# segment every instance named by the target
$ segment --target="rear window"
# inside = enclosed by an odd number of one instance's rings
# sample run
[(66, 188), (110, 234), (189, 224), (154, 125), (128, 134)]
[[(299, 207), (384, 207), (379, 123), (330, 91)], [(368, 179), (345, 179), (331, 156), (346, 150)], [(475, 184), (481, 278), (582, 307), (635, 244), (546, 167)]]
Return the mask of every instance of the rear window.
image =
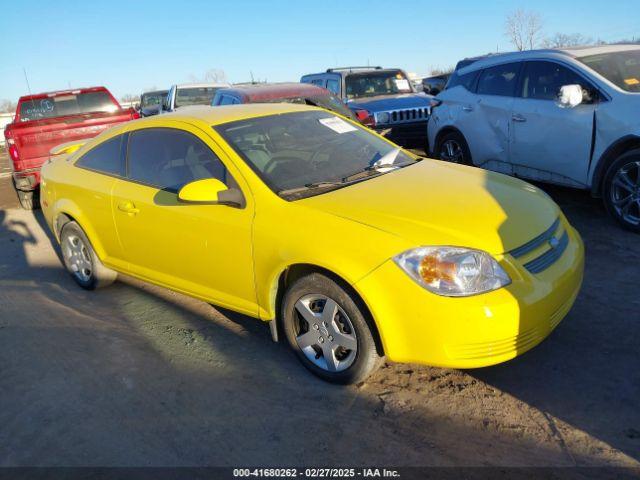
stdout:
[(220, 88), (217, 87), (191, 87), (187, 88), (178, 88), (177, 90), (175, 102), (175, 107), (179, 107), (193, 105), (205, 105), (210, 106), (217, 90)]
[(516, 87), (518, 80), (518, 74), (521, 64), (516, 62), (487, 68), (483, 70), (478, 82), (477, 93), (481, 94), (503, 96), (514, 96)]
[(594, 55), (578, 58), (579, 61), (591, 68), (620, 88), (629, 92), (640, 92), (640, 49), (631, 51), (617, 52)]
[(96, 112), (113, 112), (118, 110), (118, 106), (113, 100), (107, 92), (101, 91), (75, 94), (61, 95), (25, 101), (20, 104), (20, 121), (27, 121)]

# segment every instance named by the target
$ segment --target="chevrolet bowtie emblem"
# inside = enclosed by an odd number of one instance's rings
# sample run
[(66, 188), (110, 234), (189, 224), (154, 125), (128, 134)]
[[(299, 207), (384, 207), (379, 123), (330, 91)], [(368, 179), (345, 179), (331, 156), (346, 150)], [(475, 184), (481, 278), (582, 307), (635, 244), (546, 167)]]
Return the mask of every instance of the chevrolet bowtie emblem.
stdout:
[(554, 237), (551, 237), (551, 238), (548, 243), (549, 243), (550, 247), (554, 249), (558, 246), (560, 242), (559, 242), (558, 238)]

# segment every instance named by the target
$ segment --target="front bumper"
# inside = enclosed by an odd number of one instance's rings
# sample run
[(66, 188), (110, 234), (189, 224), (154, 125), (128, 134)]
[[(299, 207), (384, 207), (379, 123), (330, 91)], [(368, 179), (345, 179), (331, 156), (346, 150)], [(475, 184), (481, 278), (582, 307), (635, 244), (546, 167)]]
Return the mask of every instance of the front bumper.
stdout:
[(354, 285), (369, 307), (377, 325), (386, 355), (392, 361), (408, 363), (421, 363), (436, 366), (456, 368), (473, 368), (497, 364), (522, 354), (542, 341), (560, 322), (571, 308), (578, 294), (582, 282), (584, 265), (584, 246), (578, 233), (566, 223), (569, 243), (563, 255), (552, 265), (538, 274), (531, 274), (510, 255), (497, 259), (512, 279), (512, 283), (506, 287), (488, 293), (467, 297), (446, 297), (433, 294), (417, 284), (390, 259)]

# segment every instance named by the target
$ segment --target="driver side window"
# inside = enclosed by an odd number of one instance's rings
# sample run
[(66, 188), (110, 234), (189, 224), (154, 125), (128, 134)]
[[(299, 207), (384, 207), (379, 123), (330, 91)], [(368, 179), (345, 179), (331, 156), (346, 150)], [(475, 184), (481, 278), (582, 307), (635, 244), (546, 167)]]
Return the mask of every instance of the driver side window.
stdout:
[(586, 91), (591, 91), (592, 87), (581, 77), (571, 70), (557, 63), (545, 61), (526, 62), (523, 78), (521, 96), (526, 99), (549, 100), (556, 100), (561, 87), (565, 85), (580, 84)]
[(216, 178), (228, 185), (228, 173), (226, 168), (210, 148), (194, 135), (185, 131), (169, 128), (150, 128), (132, 132), (129, 137), (128, 150), (128, 178), (134, 181), (161, 189), (177, 192), (182, 186), (195, 180), (210, 178)]

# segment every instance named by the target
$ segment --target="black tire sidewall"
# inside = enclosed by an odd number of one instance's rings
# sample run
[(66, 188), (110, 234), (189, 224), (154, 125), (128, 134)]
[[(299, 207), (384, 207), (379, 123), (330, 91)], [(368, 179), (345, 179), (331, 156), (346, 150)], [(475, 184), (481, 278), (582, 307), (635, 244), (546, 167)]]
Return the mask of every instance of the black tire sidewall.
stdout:
[[(315, 273), (296, 280), (288, 289), (283, 299), (281, 312), (283, 329), (287, 342), (303, 365), (314, 374), (323, 379), (332, 383), (345, 384), (357, 383), (364, 380), (375, 369), (380, 358), (377, 352), (375, 341), (371, 332), (371, 328), (365, 316), (350, 294), (332, 279), (322, 274)], [(336, 301), (349, 317), (355, 330), (358, 348), (356, 358), (351, 366), (342, 372), (328, 372), (318, 367), (309, 360), (298, 346), (296, 340), (296, 326), (295, 305), (298, 300), (304, 296), (312, 293), (325, 295)]]
[(463, 152), (464, 158), (461, 164), (466, 165), (473, 165), (472, 159), (468, 145), (465, 138), (461, 133), (457, 132), (449, 132), (441, 137), (437, 143), (436, 148), (434, 154), (440, 160), (440, 153), (442, 146), (446, 141), (451, 140), (455, 140), (461, 147)]
[(640, 161), (640, 150), (633, 150), (622, 155), (615, 160), (609, 167), (605, 176), (603, 184), (603, 201), (608, 212), (623, 228), (633, 232), (640, 233), (640, 225), (634, 225), (627, 222), (616, 212), (612, 199), (612, 182), (617, 172), (623, 167), (629, 163), (633, 162)]
[(68, 222), (63, 227), (60, 234), (60, 239), (61, 249), (63, 249), (66, 237), (72, 234), (76, 235), (81, 238), (85, 246), (88, 250), (91, 262), (92, 274), (89, 280), (85, 281), (82, 279), (71, 270), (63, 251), (62, 254), (66, 269), (77, 284), (84, 289), (89, 290), (95, 290), (98, 284), (98, 279), (96, 273), (96, 254), (90, 242), (84, 232), (76, 222)]

